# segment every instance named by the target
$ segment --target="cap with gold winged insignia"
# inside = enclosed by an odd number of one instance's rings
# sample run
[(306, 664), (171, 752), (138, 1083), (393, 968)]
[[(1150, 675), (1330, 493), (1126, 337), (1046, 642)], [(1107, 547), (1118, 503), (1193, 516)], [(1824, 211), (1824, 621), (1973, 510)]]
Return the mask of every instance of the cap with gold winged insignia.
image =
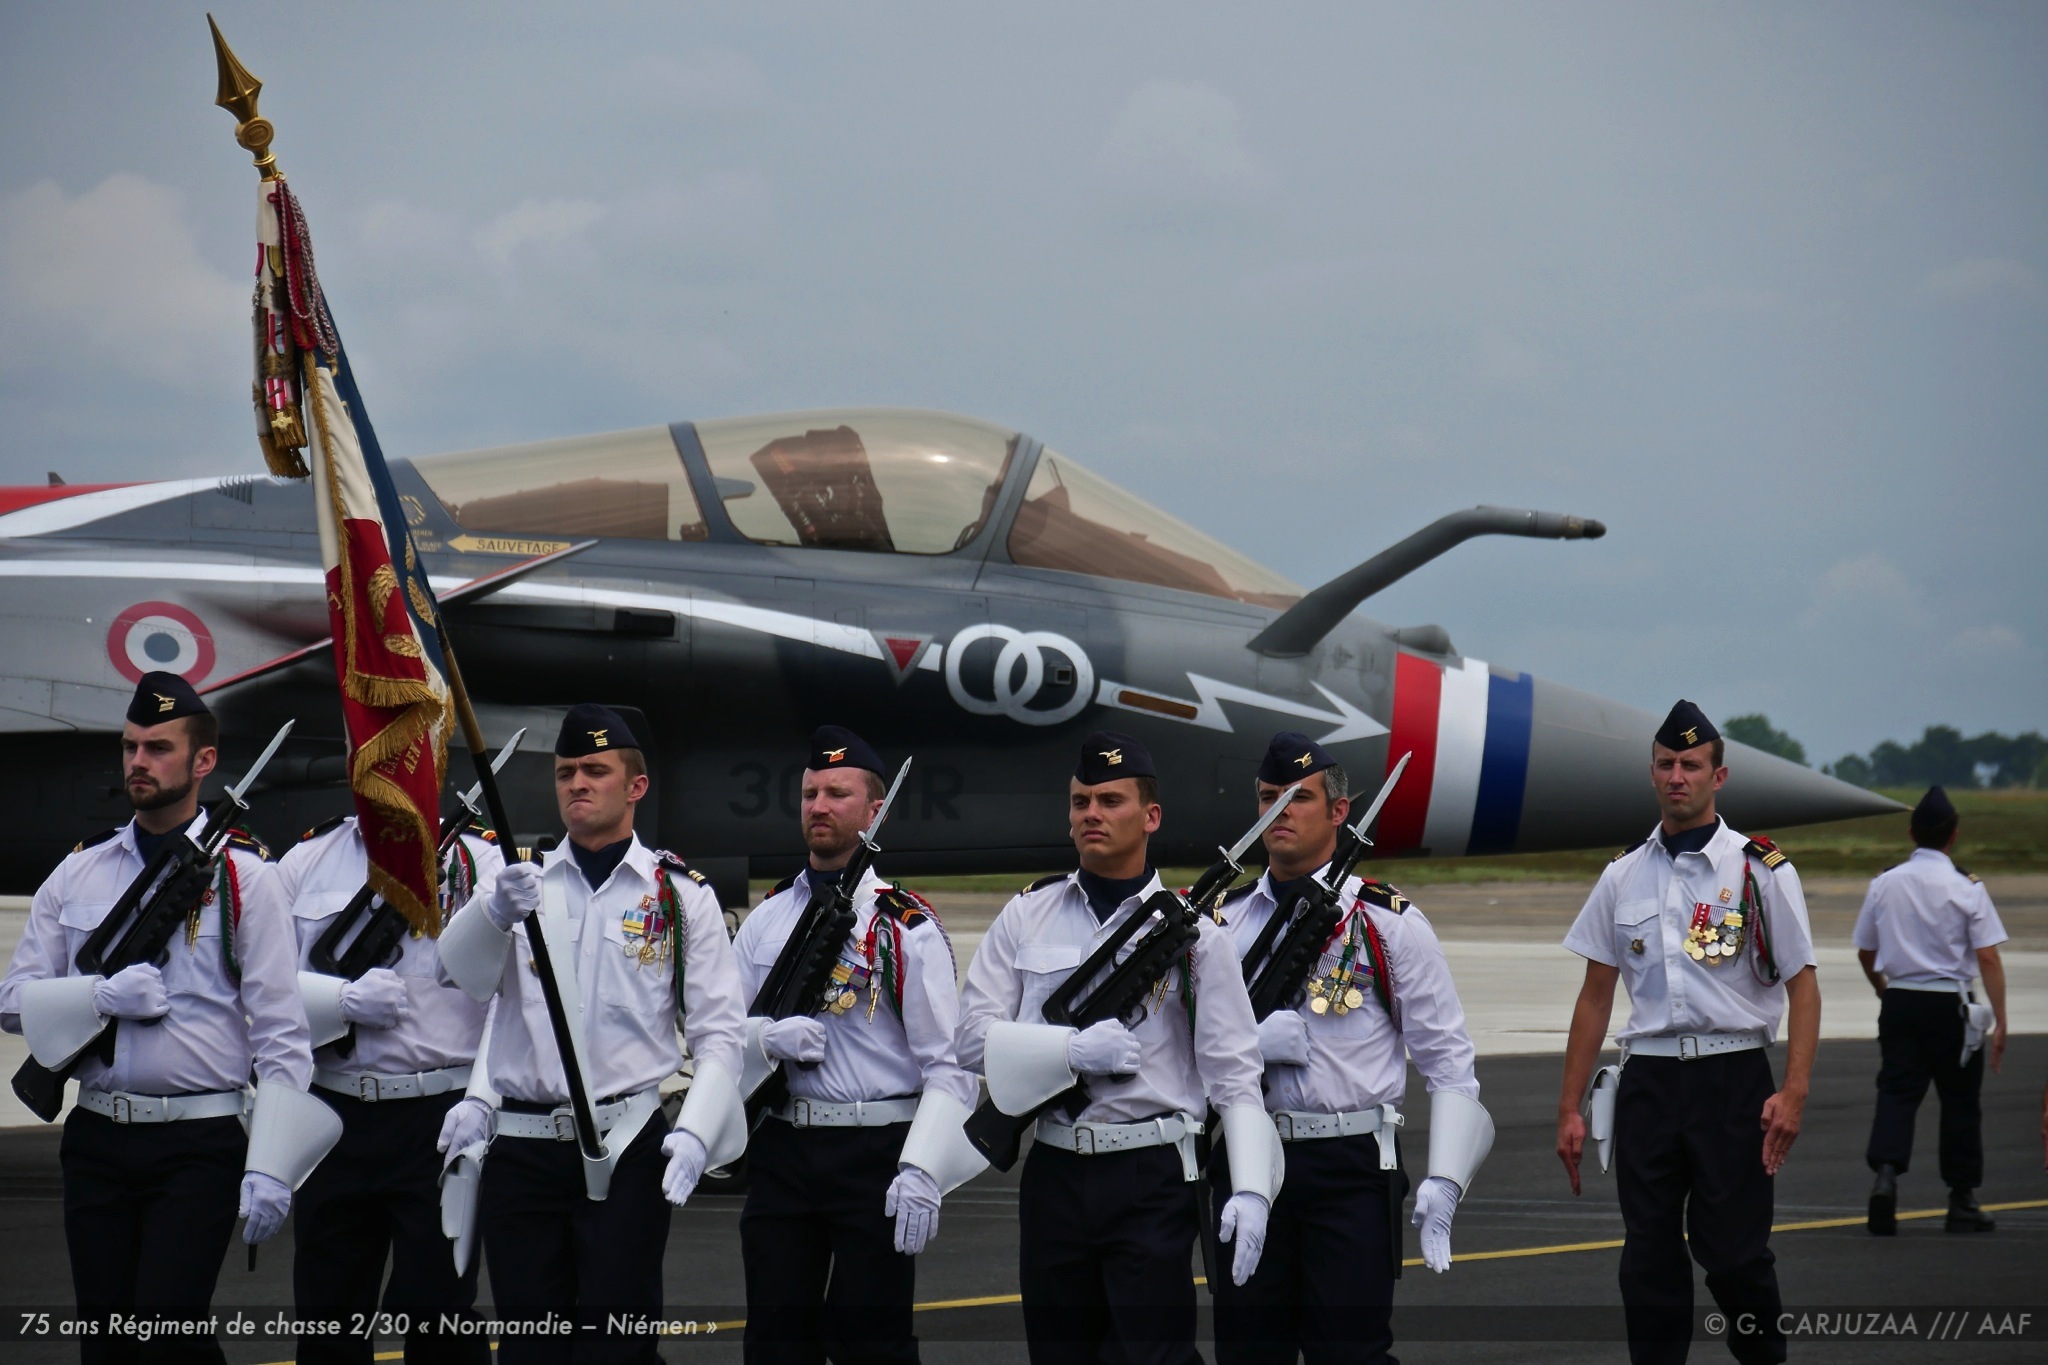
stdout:
[(1654, 737), (1656, 743), (1676, 752), (1711, 743), (1720, 737), (1720, 733), (1700, 708), (1689, 700), (1680, 699), (1673, 707)]
[(810, 736), (807, 767), (816, 773), (830, 769), (860, 769), (885, 777), (883, 762), (877, 752), (855, 732), (839, 725), (823, 725)]
[(153, 726), (184, 717), (208, 714), (209, 710), (190, 683), (180, 676), (164, 671), (152, 671), (142, 674), (126, 713), (126, 720), (140, 726)]
[(1124, 778), (1157, 777), (1151, 754), (1140, 741), (1126, 734), (1110, 731), (1097, 731), (1084, 740), (1073, 778), (1083, 784), (1093, 786)]
[(1273, 736), (1257, 774), (1258, 780), (1274, 785), (1285, 786), (1336, 765), (1336, 760), (1327, 750), (1303, 733), (1283, 730)]
[(595, 704), (585, 703), (574, 706), (565, 714), (554, 751), (556, 757), (574, 758), (620, 749), (641, 749), (640, 742), (623, 718), (610, 708)]

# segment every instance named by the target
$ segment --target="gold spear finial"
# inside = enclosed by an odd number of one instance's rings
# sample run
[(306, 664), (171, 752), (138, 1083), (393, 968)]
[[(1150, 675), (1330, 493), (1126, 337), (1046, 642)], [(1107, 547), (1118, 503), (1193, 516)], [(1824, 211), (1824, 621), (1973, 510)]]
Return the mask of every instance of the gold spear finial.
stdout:
[(263, 84), (241, 64), (227, 45), (210, 12), (207, 17), (217, 58), (219, 86), (215, 103), (237, 117), (236, 141), (253, 155), (255, 166), (266, 180), (279, 178), (274, 156), (269, 149), (274, 136), (274, 126), (258, 114), (256, 105)]

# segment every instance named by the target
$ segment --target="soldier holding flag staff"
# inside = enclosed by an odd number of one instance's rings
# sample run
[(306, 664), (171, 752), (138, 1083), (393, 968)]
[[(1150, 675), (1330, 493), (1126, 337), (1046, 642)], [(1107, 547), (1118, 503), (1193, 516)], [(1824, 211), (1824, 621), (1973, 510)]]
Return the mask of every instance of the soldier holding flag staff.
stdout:
[[(105, 976), (80, 972), (77, 959), (125, 894), (176, 840), (201, 837), (200, 787), (218, 763), (216, 720), (186, 680), (165, 672), (144, 673), (130, 704), (122, 737), (125, 791), (135, 814), (129, 823), (80, 844), (37, 890), (24, 934), (0, 988), (0, 1027), (24, 1034), (38, 1063), (70, 1071), (81, 1086), (61, 1142), (66, 1234), (81, 1319), (101, 1319), (100, 1333), (79, 1338), (86, 1362), (131, 1360), (135, 1340), (106, 1332), (107, 1313), (147, 1308), (164, 1316), (206, 1317), (238, 1209), (250, 1244), (264, 1241), (282, 1226), (296, 1188), (338, 1135), (339, 1121), (305, 1092), (313, 1070), (288, 918), (262, 845), (237, 832), (217, 854), (160, 964), (142, 961)], [(166, 1358), (220, 1361), (221, 1347), (209, 1336), (167, 1336), (152, 1347)], [(253, 1115), (244, 1131), (245, 1092), (253, 1065), (256, 1081)]]
[(1257, 1037), (1234, 947), (1221, 926), (1199, 918), (1194, 945), (1161, 975), (1127, 1019), (1107, 1019), (1080, 1030), (1046, 1022), (1040, 1010), (1085, 963), (1097, 974), (1092, 955), (1134, 915), (1158, 916), (1147, 904), (1163, 890), (1146, 851), (1162, 817), (1152, 756), (1131, 736), (1101, 731), (1086, 739), (1068, 791), (1068, 819), (1081, 867), (1035, 883), (1013, 898), (995, 919), (972, 961), (962, 999), (959, 1050), (962, 1065), (987, 1075), (991, 1098), (1005, 1114), (1019, 1115), (1064, 1094), (1071, 1097), (1039, 1119), (1020, 1187), (1020, 1287), (1033, 1362), (1095, 1360), (1109, 1349), (1132, 1361), (1194, 1361), (1195, 1302), (1190, 1263), (1200, 1225), (1197, 1148), (1206, 1107), (1218, 1111), (1233, 1157), (1234, 1190), (1219, 1217), (1233, 1256), (1228, 1272), (1241, 1282), (1257, 1269), (1271, 1201), (1280, 1188), (1280, 1147), (1260, 1099)]
[[(936, 1231), (942, 1194), (984, 1165), (958, 1131), (977, 1095), (977, 1085), (955, 1062), (956, 970), (950, 943), (929, 904), (865, 867), (852, 891), (855, 918), (851, 934), (837, 946), (823, 1013), (748, 1019), (748, 1080), (780, 1062), (787, 1092), (754, 1132), (748, 1153), (749, 1189), (740, 1227), (747, 1286), (746, 1356), (750, 1361), (917, 1360), (912, 1318), (915, 1260)], [(885, 770), (875, 750), (849, 729), (827, 725), (813, 733), (801, 789), (801, 822), (809, 859), (749, 914), (733, 944), (744, 988), (755, 999), (816, 898), (838, 884), (884, 806)]]
[[(538, 865), (516, 861), (484, 880), (441, 935), (440, 954), (447, 975), (477, 1000), (492, 1000), (485, 1055), (490, 1087), (503, 1097), (495, 1111), (481, 1086), (450, 1110), (438, 1146), (452, 1155), (492, 1138), (479, 1192), (481, 1234), (497, 1310), (510, 1319), (571, 1311), (602, 1328), (608, 1312), (658, 1316), (670, 1205), (685, 1202), (708, 1166), (731, 1161), (744, 1148), (745, 1126), (737, 1085), (745, 1008), (720, 908), (708, 886), (677, 857), (647, 848), (634, 833), (634, 810), (650, 784), (640, 742), (616, 711), (585, 703), (567, 711), (556, 745), (555, 786), (568, 838)], [(587, 1096), (571, 1096), (528, 944), (534, 932), (545, 933)], [(660, 1083), (682, 1065), (676, 1037), (678, 1020), (695, 1062), (694, 1078), (676, 1128), (666, 1134), (658, 1121)], [(592, 1359), (656, 1359), (657, 1337), (607, 1337), (600, 1331), (578, 1335)], [(499, 1348), (506, 1361), (568, 1358), (561, 1339), (507, 1334)], [(598, 1160), (582, 1155), (573, 1118), (579, 1099), (593, 1109), (604, 1148)]]
[[(1293, 999), (1261, 1020), (1259, 1038), (1265, 1069), (1265, 1102), (1285, 1152), (1286, 1180), (1268, 1223), (1264, 1254), (1254, 1275), (1241, 1284), (1219, 1276), (1213, 1282), (1218, 1361), (1229, 1364), (1387, 1360), (1393, 1288), (1400, 1271), (1399, 1221), (1404, 1190), (1397, 1145), (1408, 1058), (1413, 1058), (1432, 1095), (1428, 1171), (1414, 1201), (1425, 1263), (1440, 1273), (1450, 1262), (1450, 1220), (1492, 1142), (1493, 1124), (1478, 1100), (1475, 1053), (1443, 951), (1422, 913), (1390, 885), (1349, 876), (1340, 889), (1340, 917)], [(1224, 902), (1225, 922), (1241, 956), (1255, 950), (1274, 915), (1286, 913), (1327, 872), (1351, 809), (1346, 772), (1323, 747), (1299, 732), (1276, 733), (1256, 777), (1262, 810), (1299, 782), (1287, 806), (1264, 834), (1269, 869)], [(1228, 1189), (1229, 1148), (1210, 1171), (1222, 1194)]]
[[(1798, 1135), (1819, 1029), (1820, 1001), (1806, 908), (1798, 875), (1775, 845), (1731, 830), (1716, 814), (1716, 795), (1728, 778), (1722, 738), (1697, 706), (1681, 699), (1652, 740), (1651, 776), (1662, 816), (1658, 827), (1608, 866), (1564, 942), (1588, 962), (1570, 1028), (1559, 1111), (1557, 1149), (1577, 1194), (1587, 1126), (1580, 1112), (1609, 1020), (1616, 981), (1626, 978), (1632, 1013), (1619, 1037), (1624, 1063), (1611, 1102), (1595, 1094), (1595, 1117), (1612, 1114), (1612, 1131), (1593, 1130), (1605, 1166), (1610, 1141), (1626, 1234), (1619, 1274), (1632, 1362), (1681, 1362), (1694, 1327), (1692, 1260), (1705, 1269), (1708, 1289), (1729, 1319), (1729, 1349), (1741, 1362), (1782, 1362), (1781, 1302), (1769, 1240), (1774, 1180)], [(1789, 1005), (1790, 1021), (1783, 1083), (1775, 1084), (1766, 1052)]]

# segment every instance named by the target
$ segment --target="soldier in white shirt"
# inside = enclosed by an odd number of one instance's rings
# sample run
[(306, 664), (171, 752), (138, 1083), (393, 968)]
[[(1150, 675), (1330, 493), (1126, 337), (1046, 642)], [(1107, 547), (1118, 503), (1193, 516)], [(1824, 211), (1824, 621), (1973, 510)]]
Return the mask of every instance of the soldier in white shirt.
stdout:
[[(295, 1189), (326, 1149), (317, 1120), (333, 1118), (305, 1093), (312, 1073), (307, 1024), (298, 996), (289, 916), (260, 842), (237, 832), (216, 860), (213, 878), (160, 964), (137, 963), (106, 977), (80, 974), (75, 961), (82, 946), (160, 850), (200, 819), (199, 788), (218, 763), (216, 720), (183, 677), (155, 671), (142, 675), (120, 741), (126, 794), (136, 813), (129, 823), (79, 845), (37, 890), (21, 942), (0, 988), (0, 1028), (25, 1035), (38, 1061), (58, 1069), (77, 1054), (79, 1091), (61, 1143), (65, 1227), (80, 1318), (100, 1320), (97, 1333), (78, 1338), (87, 1365), (136, 1359), (137, 1339), (108, 1331), (106, 1316), (143, 1307), (165, 1318), (205, 1319), (239, 1207), (250, 1244), (272, 1237), (286, 1218)], [(150, 1344), (154, 1358), (219, 1362), (223, 1357), (216, 1338), (167, 1334)], [(252, 1065), (257, 1082), (254, 1142), (242, 1123)]]
[[(1352, 876), (1341, 889), (1344, 916), (1291, 1002), (1261, 1020), (1259, 1034), (1265, 1069), (1265, 1099), (1286, 1154), (1286, 1184), (1272, 1208), (1259, 1270), (1242, 1286), (1221, 1275), (1212, 1280), (1218, 1361), (1225, 1365), (1291, 1365), (1299, 1352), (1310, 1364), (1388, 1360), (1393, 1282), (1401, 1274), (1400, 1215), (1405, 1186), (1396, 1143), (1410, 1057), (1433, 1095), (1429, 1172), (1417, 1191), (1414, 1220), (1423, 1230), (1423, 1259), (1436, 1272), (1448, 1267), (1450, 1220), (1492, 1138), (1492, 1123), (1479, 1103), (1474, 1049), (1442, 948), (1422, 912), (1389, 885)], [(1276, 733), (1256, 778), (1262, 811), (1297, 781), (1301, 788), (1265, 835), (1268, 871), (1226, 899), (1222, 914), (1241, 958), (1253, 948), (1270, 919), (1325, 874), (1350, 811), (1347, 775), (1326, 749), (1300, 732)], [(1227, 1148), (1210, 1173), (1220, 1196), (1228, 1193)], [(1248, 967), (1256, 981), (1264, 959)]]
[[(912, 1328), (915, 1260), (935, 1231), (948, 1174), (938, 1133), (915, 1132), (913, 1123), (950, 1126), (952, 1142), (980, 1165), (958, 1132), (979, 1090), (954, 1059), (958, 1007), (955, 962), (949, 940), (929, 904), (868, 868), (853, 891), (854, 927), (839, 951), (821, 1012), (778, 1019), (748, 1018), (748, 1082), (780, 1065), (787, 1095), (766, 1114), (749, 1142), (749, 1191), (740, 1224), (747, 1288), (746, 1356), (749, 1361), (916, 1361), (917, 1343)], [(872, 747), (845, 727), (825, 726), (814, 732), (802, 780), (800, 815), (808, 857), (802, 872), (780, 884), (745, 920), (733, 944), (746, 996), (755, 999), (813, 900), (839, 884), (885, 796), (884, 767)]]
[(1032, 1361), (1093, 1361), (1111, 1353), (1132, 1363), (1196, 1361), (1191, 1258), (1199, 1228), (1196, 1142), (1207, 1106), (1218, 1110), (1235, 1160), (1236, 1189), (1220, 1215), (1225, 1239), (1234, 1247), (1230, 1274), (1242, 1282), (1256, 1270), (1271, 1200), (1279, 1191), (1281, 1156), (1261, 1099), (1257, 1036), (1233, 943), (1222, 928), (1204, 917), (1186, 961), (1167, 972), (1129, 1023), (1110, 1019), (1079, 1030), (1044, 1022), (1040, 1007), (1101, 943), (1163, 888), (1147, 857), (1148, 840), (1162, 819), (1152, 758), (1136, 739), (1108, 731), (1089, 736), (1069, 788), (1068, 818), (1081, 869), (1035, 883), (1010, 901), (993, 922), (970, 965), (961, 1004), (959, 1062), (986, 1076), (1005, 1113), (1022, 1114), (1080, 1083), (1086, 1095), (1077, 1113), (1063, 1107), (1040, 1118), (1020, 1186), (1020, 1286)]
[[(1980, 1095), (1984, 1069), (1983, 1045), (1988, 1021), (1991, 1069), (2000, 1069), (2007, 1031), (2005, 980), (1998, 947), (2008, 936), (1982, 882), (1951, 861), (1959, 815), (1941, 786), (1932, 786), (1911, 814), (1910, 829), (1916, 848), (1910, 859), (1873, 879), (1852, 934), (1863, 970), (1880, 997), (1878, 1099), (1866, 1157), (1876, 1176), (1866, 1221), (1871, 1233), (1888, 1236), (1896, 1233), (1897, 1178), (1909, 1169), (1917, 1111), (1931, 1081), (1940, 1097), (1939, 1172), (1950, 1193), (1945, 1229), (1957, 1233), (1992, 1231), (1995, 1221), (1979, 1207), (1974, 1191), (1983, 1178)], [(1988, 1004), (1977, 1004), (1969, 983), (1981, 973)]]
[[(443, 932), (439, 950), (447, 976), (478, 1000), (492, 1000), (484, 1057), (489, 1080), (450, 1110), (438, 1146), (452, 1155), (491, 1138), (479, 1192), (479, 1222), (497, 1312), (515, 1320), (567, 1313), (597, 1329), (575, 1333), (577, 1360), (657, 1360), (658, 1336), (609, 1333), (608, 1314), (654, 1321), (662, 1309), (662, 1265), (672, 1206), (686, 1201), (707, 1168), (728, 1163), (745, 1148), (745, 1116), (737, 1088), (745, 1008), (721, 909), (704, 879), (671, 854), (650, 850), (634, 833), (634, 810), (650, 784), (640, 742), (616, 711), (586, 703), (569, 709), (556, 744), (555, 790), (568, 838), (539, 865), (515, 861), (484, 881)], [(542, 928), (570, 1033), (607, 1159), (587, 1168), (575, 1136), (571, 1096), (530, 944), (536, 924)], [(500, 1361), (568, 1360), (572, 1343), (560, 1336), (509, 1332), (500, 1340)], [(674, 1131), (658, 1123), (660, 1084), (681, 1067), (678, 1022), (694, 1061), (693, 1080)]]
[[(350, 1321), (383, 1308), (415, 1324), (406, 1341), (407, 1359), (488, 1364), (486, 1337), (433, 1332), (443, 1312), (464, 1315), (476, 1301), (476, 1258), (458, 1276), (442, 1228), (439, 1188), (442, 1164), (434, 1146), (449, 1110), (463, 1098), (471, 1078), (487, 1007), (440, 979), (437, 939), (403, 926), (391, 955), (350, 981), (318, 970), (315, 952), (331, 932), (330, 954), (346, 953), (377, 918), (398, 914), (377, 899), (344, 924), (340, 916), (366, 888), (368, 861), (357, 817), (349, 814), (309, 831), (276, 865), (279, 894), (291, 910), (300, 952), (300, 986), (314, 1036), (314, 1091), (341, 1116), (344, 1137), (299, 1193), (295, 1231), (294, 1292), (298, 1316), (309, 1321)], [(442, 923), (504, 864), (492, 834), (472, 824), (443, 858), (439, 895)], [(299, 1338), (298, 1361), (369, 1364), (375, 1343), (365, 1334), (314, 1334)]]
[[(1729, 1319), (1728, 1347), (1744, 1363), (1784, 1360), (1778, 1285), (1769, 1244), (1774, 1180), (1798, 1134), (1818, 1035), (1820, 1004), (1805, 904), (1797, 873), (1773, 845), (1729, 830), (1715, 812), (1715, 795), (1728, 778), (1722, 738), (1698, 707), (1681, 699), (1658, 730), (1652, 745), (1651, 776), (1663, 817), (1658, 827), (1608, 866), (1564, 942), (1588, 964), (1572, 1019), (1559, 1107), (1557, 1148), (1576, 1194), (1586, 1125), (1580, 1113), (1611, 1014), (1615, 984), (1625, 976), (1631, 1004), (1610, 1138), (1626, 1237), (1618, 1273), (1634, 1363), (1684, 1361), (1694, 1327), (1692, 1258), (1705, 1270), (1708, 1289)], [(1774, 1083), (1766, 1053), (1789, 1003), (1790, 1022), (1783, 1084)]]

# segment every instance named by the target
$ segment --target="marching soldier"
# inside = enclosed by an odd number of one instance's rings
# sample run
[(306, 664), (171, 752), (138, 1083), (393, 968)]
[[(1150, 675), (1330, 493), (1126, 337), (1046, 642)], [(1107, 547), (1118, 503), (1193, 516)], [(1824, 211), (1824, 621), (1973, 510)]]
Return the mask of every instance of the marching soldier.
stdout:
[[(538, 865), (517, 861), (485, 879), (443, 932), (439, 947), (446, 974), (477, 1000), (492, 1000), (484, 1056), (489, 1080), (450, 1110), (437, 1146), (452, 1155), (492, 1138), (483, 1166), (478, 1216), (497, 1311), (510, 1320), (571, 1313), (597, 1330), (577, 1333), (578, 1359), (657, 1359), (658, 1337), (608, 1334), (608, 1313), (657, 1319), (662, 1306), (662, 1264), (672, 1207), (686, 1201), (707, 1167), (731, 1161), (744, 1147), (745, 1123), (737, 1086), (745, 1009), (721, 910), (707, 884), (676, 856), (648, 848), (634, 833), (634, 813), (650, 784), (640, 743), (617, 712), (585, 703), (567, 711), (555, 748), (555, 790), (568, 837)], [(529, 941), (540, 926), (606, 1156), (587, 1165), (576, 1139), (573, 1102)], [(660, 1084), (682, 1066), (676, 1038), (678, 1020), (695, 1061), (693, 1081), (673, 1132), (656, 1122)], [(570, 1343), (562, 1337), (507, 1332), (498, 1353), (504, 1362), (569, 1359)], [(503, 1097), (494, 1111), (486, 1090)]]
[[(1440, 1273), (1450, 1262), (1450, 1220), (1492, 1141), (1493, 1124), (1478, 1100), (1474, 1049), (1441, 946), (1421, 912), (1389, 885), (1355, 876), (1341, 888), (1345, 915), (1325, 946), (1297, 1006), (1275, 1010), (1258, 1028), (1266, 1081), (1265, 1102), (1285, 1151), (1286, 1181), (1267, 1224), (1264, 1256), (1248, 1282), (1212, 1279), (1218, 1361), (1231, 1365), (1344, 1362), (1387, 1360), (1394, 1281), (1400, 1273), (1402, 1178), (1396, 1141), (1410, 1056), (1432, 1092), (1429, 1172), (1416, 1193), (1414, 1223), (1422, 1229), (1424, 1262)], [(1262, 811), (1296, 781), (1302, 786), (1265, 834), (1268, 871), (1226, 899), (1223, 916), (1242, 957), (1272, 917), (1325, 873), (1350, 810), (1347, 775), (1326, 750), (1299, 732), (1276, 733), (1256, 778)], [(1210, 1177), (1227, 1193), (1228, 1147)]]
[[(868, 869), (854, 891), (855, 925), (838, 953), (825, 1014), (748, 1020), (748, 1080), (784, 1063), (788, 1094), (750, 1139), (748, 1195), (740, 1223), (747, 1289), (746, 1357), (751, 1361), (916, 1361), (912, 1318), (915, 1260), (936, 1230), (942, 1193), (982, 1163), (957, 1133), (977, 1095), (976, 1083), (955, 1063), (956, 969), (949, 940), (928, 903)], [(745, 920), (733, 945), (746, 995), (754, 999), (815, 897), (838, 883), (884, 803), (884, 771), (877, 753), (851, 730), (828, 725), (813, 733), (801, 791), (802, 834), (809, 852), (805, 869), (780, 884)], [(951, 1172), (948, 1150), (965, 1152), (970, 1169)]]
[[(1674, 706), (1653, 740), (1651, 774), (1661, 811), (1660, 825), (1609, 865), (1563, 942), (1588, 962), (1570, 1027), (1559, 1113), (1557, 1148), (1576, 1194), (1587, 1126), (1580, 1111), (1611, 1014), (1615, 983), (1625, 975), (1631, 1004), (1617, 1092), (1592, 1096), (1596, 1120), (1612, 1112), (1611, 1132), (1595, 1124), (1604, 1164), (1611, 1140), (1625, 1234), (1619, 1279), (1633, 1362), (1683, 1362), (1692, 1332), (1693, 1281), (1687, 1249), (1729, 1321), (1728, 1346), (1741, 1362), (1782, 1362), (1786, 1344), (1778, 1323), (1781, 1301), (1769, 1241), (1775, 1177), (1798, 1135), (1818, 1033), (1821, 1006), (1801, 881), (1785, 856), (1764, 838), (1744, 838), (1717, 817), (1714, 798), (1727, 779), (1722, 738), (1699, 708), (1683, 699)], [(1766, 1053), (1788, 1004), (1790, 1020), (1784, 1082), (1775, 1086)]]
[(1039, 1119), (1020, 1187), (1020, 1286), (1032, 1361), (1093, 1361), (1112, 1349), (1129, 1361), (1193, 1362), (1195, 1307), (1190, 1261), (1200, 1226), (1197, 1148), (1206, 1102), (1220, 1113), (1234, 1161), (1235, 1189), (1220, 1216), (1239, 1283), (1256, 1269), (1281, 1162), (1273, 1127), (1260, 1101), (1257, 1035), (1233, 945), (1221, 927), (1204, 918), (1186, 962), (1167, 971), (1132, 1022), (1106, 1020), (1079, 1031), (1045, 1022), (1039, 1008), (1161, 885), (1146, 852), (1162, 816), (1150, 753), (1130, 736), (1101, 731), (1087, 738), (1069, 788), (1069, 826), (1081, 867), (1034, 883), (1010, 901), (994, 921), (972, 961), (963, 994), (959, 1044), (961, 1065), (986, 1074), (993, 1094), (1013, 1097), (1004, 1112), (1021, 1114), (1082, 1082), (1086, 1096), (1078, 1111), (1060, 1108)]
[[(1992, 1231), (1995, 1220), (1979, 1207), (1974, 1193), (1983, 1176), (1980, 1097), (1987, 1023), (1991, 1070), (2000, 1069), (2007, 1031), (2004, 973), (1998, 947), (2008, 936), (1981, 880), (1951, 862), (1959, 816), (1943, 789), (1934, 785), (1910, 815), (1910, 831), (1916, 847), (1909, 860), (1873, 879), (1852, 934), (1861, 966), (1880, 998), (1878, 1099), (1866, 1156), (1875, 1176), (1866, 1222), (1873, 1235), (1896, 1235), (1897, 1178), (1909, 1169), (1917, 1111), (1931, 1080), (1940, 1098), (1939, 1171), (1951, 1193), (1944, 1228), (1956, 1233)], [(1981, 972), (1988, 1004), (1975, 1002), (1968, 985)]]
[[(121, 748), (132, 821), (81, 843), (37, 890), (24, 934), (0, 990), (0, 1028), (25, 1034), (36, 1059), (55, 1069), (85, 1051), (73, 1074), (81, 1085), (61, 1144), (65, 1226), (80, 1317), (100, 1321), (98, 1333), (79, 1338), (87, 1363), (132, 1361), (139, 1350), (134, 1337), (108, 1333), (107, 1316), (144, 1307), (165, 1318), (206, 1319), (235, 1217), (245, 1216), (244, 1240), (261, 1243), (282, 1226), (296, 1188), (335, 1136), (333, 1115), (306, 1094), (312, 1068), (305, 1017), (297, 994), (291, 930), (264, 849), (254, 838), (236, 832), (217, 859), (210, 886), (191, 908), (162, 965), (136, 964), (106, 977), (79, 974), (74, 961), (85, 941), (163, 847), (196, 825), (201, 785), (218, 764), (218, 722), (186, 681), (167, 672), (144, 674), (126, 714)], [(151, 1343), (152, 1356), (219, 1362), (224, 1356), (215, 1337), (170, 1335)], [(252, 1062), (257, 1085), (249, 1133), (242, 1123)], [(110, 1061), (90, 1051), (107, 1027), (115, 1028)]]
[[(475, 1302), (477, 1269), (474, 1259), (458, 1276), (442, 1228), (436, 1141), (449, 1110), (462, 1099), (471, 1079), (486, 1008), (439, 977), (437, 941), (414, 930), (401, 937), (396, 959), (349, 981), (311, 969), (314, 950), (366, 883), (369, 863), (357, 818), (350, 814), (311, 831), (276, 865), (280, 898), (291, 908), (300, 951), (300, 985), (315, 1043), (313, 1085), (343, 1121), (342, 1140), (300, 1192), (295, 1227), (294, 1291), (301, 1319), (345, 1322), (383, 1310), (405, 1315), (414, 1328), (406, 1340), (407, 1360), (439, 1359), (488, 1365), (488, 1342), (481, 1334), (437, 1336), (431, 1330), (442, 1313), (465, 1313)], [(504, 864), (492, 834), (472, 825), (450, 848), (443, 863), (440, 895), (443, 921)], [(369, 1334), (302, 1336), (297, 1347), (300, 1362), (370, 1362), (374, 1349)], [(387, 1256), (391, 1266), (388, 1291), (383, 1288)]]

